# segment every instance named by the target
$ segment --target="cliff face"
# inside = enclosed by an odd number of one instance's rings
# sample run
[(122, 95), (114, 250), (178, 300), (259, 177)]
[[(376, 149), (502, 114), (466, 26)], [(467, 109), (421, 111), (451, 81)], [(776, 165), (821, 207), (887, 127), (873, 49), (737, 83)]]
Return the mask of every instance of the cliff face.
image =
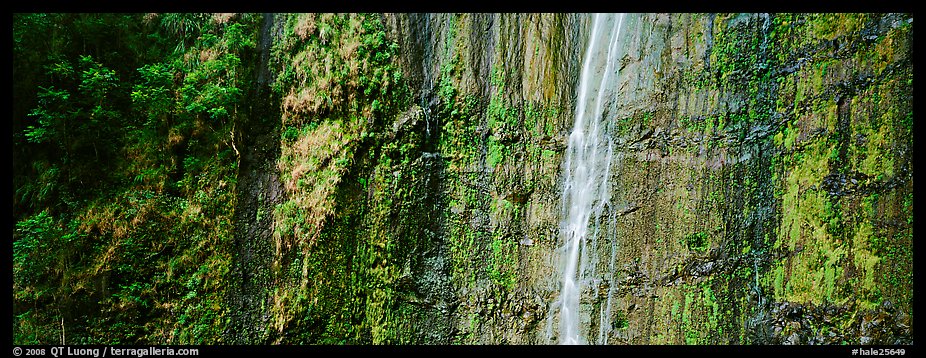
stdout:
[(246, 341), (255, 342), (464, 343), (499, 342), (522, 343), (540, 342), (536, 335), (557, 281), (553, 263), (558, 227), (559, 171), (582, 40), (583, 17), (572, 15), (389, 15), (383, 16), (279, 15), (271, 64), (277, 81), (272, 86), (282, 99), (281, 154), (278, 167), (287, 198), (274, 212), (274, 239), (263, 244), (273, 248), (272, 274), (260, 285), (272, 293), (263, 303), (244, 309), (263, 313), (264, 320), (245, 324), (268, 333)]
[[(892, 14), (741, 15), (626, 15), (613, 113), (605, 119), (614, 150), (607, 183), (612, 196), (595, 227), (601, 232), (583, 255), (580, 329), (585, 342), (614, 344), (839, 343), (912, 343), (912, 17)], [(284, 122), (302, 114), (316, 123), (283, 143), (283, 153), (330, 145), (317, 137), (341, 139), (330, 180), (305, 193), (289, 187), (290, 200), (316, 200), (324, 205), (307, 208), (312, 234), (287, 232), (277, 236), (303, 245), (300, 251), (277, 245), (278, 277), (302, 278), (302, 286), (283, 283), (268, 310), (278, 315), (270, 341), (334, 340), (380, 343), (558, 343), (556, 302), (562, 281), (564, 239), (561, 233), (564, 152), (573, 121), (578, 76), (589, 35), (590, 16), (569, 14), (383, 15), (381, 40), (395, 42), (388, 50), (387, 81), (372, 87), (380, 107), (347, 94), (303, 112), (284, 98)], [(275, 72), (293, 71), (307, 55), (325, 66), (309, 77), (347, 69), (346, 80), (323, 93), (350, 91), (352, 75), (366, 76), (365, 63), (351, 64), (351, 51), (379, 40), (353, 42), (345, 35), (326, 44), (326, 37), (356, 26), (358, 37), (370, 35), (363, 18), (293, 15), (280, 28), (280, 43), (321, 41), (331, 54), (282, 56)], [(296, 214), (276, 211), (277, 223), (291, 223)], [(325, 163), (325, 154), (304, 154), (299, 160)], [(300, 85), (293, 84), (289, 94), (300, 94)]]
[[(61, 15), (33, 14), (15, 17), (15, 91), (25, 99), (14, 108), (14, 194), (14, 339), (19, 343), (149, 344), (554, 344), (569, 340), (593, 344), (900, 344), (913, 342), (912, 14), (636, 14), (596, 17), (584, 14), (238, 14)], [(576, 183), (597, 189), (591, 210), (574, 204)], [(578, 119), (595, 121), (597, 143), (573, 128)], [(579, 164), (576, 143), (592, 143), (598, 154)], [(578, 337), (559, 333), (574, 318)], [(574, 212), (584, 210), (591, 220), (575, 220)], [(602, 108), (600, 116), (586, 116), (590, 107)], [(588, 230), (579, 243), (569, 234)]]
[[(912, 122), (909, 26), (901, 16), (765, 16), (761, 15), (673, 16), (644, 16), (630, 23), (629, 49), (617, 99), (615, 167), (610, 181), (616, 214), (604, 225), (615, 233), (592, 260), (599, 287), (584, 298), (582, 308), (589, 313), (591, 331), (604, 322), (610, 343), (759, 343), (834, 344), (843, 342), (894, 343), (911, 341), (912, 277), (910, 130)], [(599, 314), (607, 308), (603, 292), (615, 293), (610, 318)], [(609, 262), (610, 247), (615, 247), (616, 257)]]

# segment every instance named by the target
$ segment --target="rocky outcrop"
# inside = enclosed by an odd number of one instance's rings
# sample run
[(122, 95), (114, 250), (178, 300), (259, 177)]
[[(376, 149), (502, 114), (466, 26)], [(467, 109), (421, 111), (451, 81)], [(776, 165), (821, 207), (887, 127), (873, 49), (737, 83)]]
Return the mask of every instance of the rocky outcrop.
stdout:
[[(590, 245), (580, 304), (580, 319), (585, 342), (615, 344), (887, 344), (912, 343), (912, 16), (895, 14), (707, 14), (633, 14), (626, 18), (615, 108), (605, 123), (615, 145), (609, 181), (611, 200), (597, 225), (604, 234)], [(403, 81), (382, 83), (383, 97), (351, 95), (372, 88), (353, 80), (369, 64), (350, 61), (356, 47), (377, 43), (366, 17), (292, 16), (284, 27), (283, 47), (298, 49), (302, 42), (332, 53), (311, 60), (298, 50), (278, 55), (290, 94), (284, 105), (284, 149), (287, 164), (300, 158), (310, 138), (337, 138), (342, 148), (301, 159), (326, 174), (332, 189), (294, 169), (290, 200), (300, 206), (307, 193), (320, 194), (319, 216), (312, 219), (314, 236), (283, 231), (274, 271), (284, 288), (274, 295), (271, 342), (542, 344), (557, 343), (557, 315), (551, 305), (560, 292), (562, 264), (562, 163), (573, 118), (577, 82), (591, 18), (575, 14), (386, 14), (379, 20), (386, 38), (396, 44), (390, 62)], [(299, 212), (285, 205), (274, 214), (282, 228)], [(311, 91), (333, 96), (329, 102), (298, 99)], [(314, 185), (315, 191), (299, 191), (303, 182)], [(341, 82), (327, 73), (348, 74)]]
[[(622, 89), (610, 125), (618, 146), (611, 180), (613, 213), (602, 227), (611, 233), (590, 259), (594, 272), (581, 302), (588, 342), (595, 342), (603, 331), (606, 343), (904, 343), (912, 339), (909, 319), (912, 293), (909, 205), (912, 191), (910, 119), (911, 113), (911, 18), (903, 15), (673, 15), (647, 14), (628, 18), (619, 82)], [(577, 15), (510, 15), (440, 15), (387, 17), (401, 48), (410, 48), (402, 63), (428, 112), (446, 165), (441, 194), (447, 198), (441, 238), (449, 246), (455, 294), (460, 303), (454, 315), (459, 343), (553, 343), (548, 306), (558, 293), (562, 143), (571, 126), (574, 89), (589, 18)], [(807, 307), (799, 315), (781, 307)], [(866, 317), (888, 314), (875, 325)], [(887, 314), (882, 303), (891, 302), (893, 313)]]

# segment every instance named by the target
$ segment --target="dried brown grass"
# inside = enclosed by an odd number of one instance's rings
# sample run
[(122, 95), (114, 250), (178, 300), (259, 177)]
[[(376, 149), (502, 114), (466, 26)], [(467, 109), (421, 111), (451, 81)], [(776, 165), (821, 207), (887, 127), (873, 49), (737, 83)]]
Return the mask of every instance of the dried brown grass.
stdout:
[(213, 14), (213, 21), (218, 24), (224, 24), (235, 18), (238, 14), (236, 13), (217, 13)]
[(294, 31), (302, 40), (305, 40), (316, 33), (317, 29), (316, 22), (316, 14), (310, 14), (301, 14), (297, 21)]

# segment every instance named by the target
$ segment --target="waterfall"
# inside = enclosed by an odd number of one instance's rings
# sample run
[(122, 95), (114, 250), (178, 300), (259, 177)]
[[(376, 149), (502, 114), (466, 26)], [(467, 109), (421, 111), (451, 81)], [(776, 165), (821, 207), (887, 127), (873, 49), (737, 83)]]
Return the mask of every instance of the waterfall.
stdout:
[[(565, 259), (560, 296), (557, 302), (560, 313), (560, 343), (565, 344), (577, 344), (586, 343), (580, 328), (579, 304), (582, 290), (589, 280), (585, 277), (586, 266), (590, 264), (589, 246), (594, 250), (599, 232), (598, 221), (610, 199), (608, 179), (613, 153), (613, 145), (605, 128), (606, 114), (613, 111), (614, 86), (618, 76), (618, 41), (625, 15), (612, 15), (596, 14), (593, 19), (590, 37), (583, 62), (576, 103), (574, 126), (569, 138), (564, 166), (565, 178), (562, 201), (564, 218), (561, 228)], [(602, 331), (599, 335), (599, 343), (604, 343), (604, 335)]]

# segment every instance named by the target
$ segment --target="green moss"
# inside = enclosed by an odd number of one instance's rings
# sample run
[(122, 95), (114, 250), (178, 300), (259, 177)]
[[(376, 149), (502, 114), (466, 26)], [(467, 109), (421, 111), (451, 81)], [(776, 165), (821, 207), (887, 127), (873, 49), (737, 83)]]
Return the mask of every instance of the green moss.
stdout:
[(695, 345), (699, 343), (699, 331), (693, 328), (692, 315), (694, 297), (692, 293), (689, 291), (685, 294), (684, 307), (682, 314), (682, 327), (684, 334), (684, 342), (688, 345)]
[(625, 329), (629, 327), (629, 320), (627, 319), (622, 311), (618, 311), (616, 314), (614, 319), (612, 323), (612, 328), (620, 330)]
[(494, 168), (505, 159), (506, 146), (500, 144), (492, 138), (490, 138), (487, 145), (488, 149), (487, 158), (487, 164), (489, 168)]
[(718, 324), (720, 317), (720, 307), (717, 301), (717, 298), (710, 286), (710, 280), (707, 280), (702, 286), (701, 296), (704, 301), (704, 307), (709, 309), (707, 313), (709, 315), (707, 321), (706, 332), (710, 332), (714, 334), (715, 337), (723, 337), (723, 332), (722, 327)]
[(827, 40), (846, 35), (856, 33), (861, 29), (868, 20), (869, 15), (865, 14), (850, 14), (815, 14), (808, 17), (808, 26), (816, 38)]
[[(484, 343), (533, 334), (510, 330), (517, 299), (524, 298), (539, 263), (548, 258), (553, 239), (530, 230), (555, 225), (556, 190), (562, 154), (553, 149), (571, 109), (561, 105), (560, 63), (570, 23), (556, 16), (550, 37), (534, 48), (508, 29), (533, 30), (502, 18), (486, 99), (478, 96), (471, 77), (478, 64), (469, 63), (482, 48), (472, 15), (446, 15), (434, 31), (444, 36), (435, 51), (439, 65), (436, 113), (430, 113), (428, 135), (418, 128), (392, 134), (393, 119), (414, 100), (394, 61), (400, 54), (378, 15), (294, 14), (285, 17), (271, 55), (271, 68), (279, 70), (272, 84), (284, 112), (280, 124), (280, 171), (287, 198), (270, 213), (256, 208), (257, 222), (273, 214), (275, 235), (258, 257), (271, 257), (271, 268), (251, 260), (245, 269), (268, 298), (258, 310), (270, 313), (266, 331), (255, 334), (270, 343), (384, 344), (424, 344), (420, 329), (438, 304), (423, 301), (420, 278), (423, 255), (446, 255), (451, 294), (462, 294), (451, 316), (455, 343)], [(698, 113), (678, 113), (684, 131), (707, 134), (708, 157), (753, 155), (753, 159), (724, 163), (718, 168), (698, 168), (699, 145), (689, 146), (687, 153), (671, 146), (663, 159), (620, 163), (621, 183), (614, 200), (634, 200), (638, 173), (667, 184), (648, 194), (656, 205), (619, 219), (618, 228), (646, 227), (621, 236), (621, 255), (639, 256), (640, 243), (654, 245), (643, 268), (652, 278), (717, 253), (734, 265), (717, 265), (707, 277), (682, 277), (682, 284), (658, 286), (641, 313), (616, 312), (609, 324), (633, 339), (659, 343), (713, 344), (747, 340), (746, 321), (761, 311), (749, 290), (757, 274), (764, 300), (836, 306), (846, 314), (801, 323), (814, 332), (856, 330), (863, 312), (889, 300), (906, 313), (912, 305), (912, 183), (906, 161), (912, 152), (912, 74), (907, 70), (913, 33), (910, 23), (882, 30), (880, 14), (772, 14), (770, 27), (753, 15), (718, 14), (709, 29), (706, 15), (672, 15), (671, 21), (684, 29), (683, 54), (674, 47), (662, 53), (662, 60), (687, 59), (656, 75), (657, 88), (667, 79), (681, 79), (685, 111), (698, 106)], [(227, 208), (236, 206), (237, 163), (227, 135), (232, 108), (194, 100), (182, 107), (216, 121), (196, 130), (211, 137), (192, 136), (193, 126), (167, 128), (190, 143), (184, 156), (175, 158), (164, 148), (126, 147), (140, 159), (115, 194), (22, 218), (14, 231), (15, 314), (13, 339), (39, 343), (56, 340), (58, 314), (34, 304), (101, 292), (93, 281), (108, 277), (111, 294), (91, 302), (103, 308), (77, 343), (137, 343), (147, 341), (194, 343), (218, 341), (232, 317), (221, 299), (228, 291), (235, 225)], [(224, 64), (237, 69), (224, 75), (247, 79), (250, 72), (228, 56), (194, 63), (222, 46), (249, 43), (215, 31), (237, 25), (209, 23), (201, 39), (190, 39), (182, 66), (212, 71)], [(612, 123), (620, 134), (673, 117), (659, 103)], [(771, 138), (732, 144), (710, 138), (715, 134), (746, 135), (769, 124), (778, 129)], [(529, 73), (509, 59), (522, 40), (543, 70)], [(43, 181), (53, 182), (70, 174), (43, 161), (33, 165)], [(517, 78), (543, 95), (519, 93), (510, 81)], [(850, 178), (837, 196), (830, 193), (831, 178)], [(259, 30), (259, 16), (247, 17), (250, 41)], [(52, 185), (32, 189), (44, 200), (55, 196)], [(53, 278), (43, 286), (32, 283), (31, 273)], [(521, 234), (534, 239), (535, 247), (519, 247)], [(69, 246), (85, 248), (82, 259), (66, 252)], [(770, 258), (753, 269), (750, 254)], [(674, 24), (660, 41), (682, 33)], [(477, 304), (473, 295), (482, 293), (493, 300)], [(527, 84), (539, 72), (542, 84)], [(156, 267), (137, 265), (139, 256)], [(438, 151), (440, 160), (421, 154)], [(31, 261), (48, 270), (36, 273)], [(869, 29), (883, 36), (868, 39)]]
[(689, 250), (696, 251), (703, 251), (707, 249), (709, 245), (708, 238), (707, 234), (702, 231), (687, 235), (684, 240)]
[(514, 255), (516, 244), (511, 240), (499, 235), (496, 235), (491, 243), (490, 248), (492, 254), (488, 269), (488, 276), (495, 284), (510, 290), (514, 287), (516, 278)]

